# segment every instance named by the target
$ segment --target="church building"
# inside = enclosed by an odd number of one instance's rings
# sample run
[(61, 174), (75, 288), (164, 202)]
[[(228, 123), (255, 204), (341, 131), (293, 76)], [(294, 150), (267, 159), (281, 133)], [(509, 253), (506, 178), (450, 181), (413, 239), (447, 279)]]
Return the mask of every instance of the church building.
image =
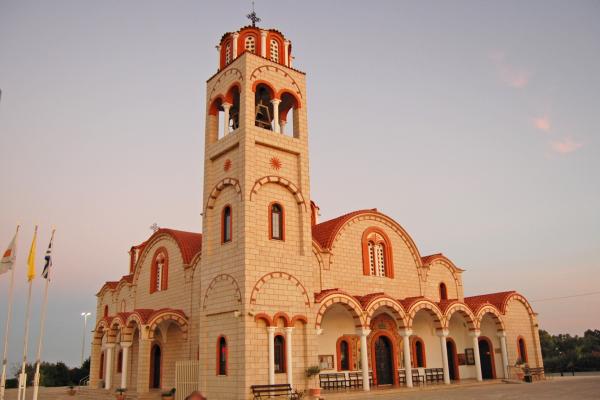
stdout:
[(177, 386), (177, 400), (197, 388), (210, 399), (252, 399), (251, 385), (288, 383), (300, 391), (319, 386), (324, 377), (306, 378), (305, 369), (319, 365), (322, 374), (344, 374), (356, 390), (417, 385), (427, 369), (439, 372), (440, 385), (467, 379), (478, 380), (506, 378), (515, 364), (523, 361), (531, 367), (543, 367), (536, 314), (525, 297), (513, 290), (465, 297), (461, 268), (443, 254), (422, 255), (412, 237), (397, 221), (376, 209), (357, 210), (327, 221), (319, 221), (319, 210), (310, 192), (306, 74), (294, 68), (291, 41), (277, 30), (260, 28), (253, 24), (223, 35), (218, 45), (218, 71), (207, 80), (202, 233), (159, 228), (144, 242), (130, 248), (130, 263), (120, 279), (106, 282), (97, 293), (97, 316), (92, 344), (90, 386), (114, 392), (119, 387), (141, 399), (160, 398), (161, 393)]

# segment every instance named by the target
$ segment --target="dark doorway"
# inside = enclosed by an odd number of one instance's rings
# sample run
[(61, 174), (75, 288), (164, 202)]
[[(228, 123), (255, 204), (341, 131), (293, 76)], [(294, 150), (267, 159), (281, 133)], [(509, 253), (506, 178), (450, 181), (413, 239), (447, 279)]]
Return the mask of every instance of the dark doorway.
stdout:
[(451, 380), (460, 380), (458, 365), (456, 346), (453, 340), (452, 341), (449, 337), (446, 342), (449, 374)]
[(161, 389), (161, 350), (160, 346), (156, 344), (152, 346), (151, 353), (151, 378), (150, 387), (154, 389)]
[(484, 379), (495, 379), (495, 373), (493, 363), (494, 363), (493, 348), (487, 338), (479, 338), (479, 348), (482, 377)]
[(380, 385), (384, 385), (393, 384), (393, 360), (392, 345), (389, 339), (384, 336), (380, 336), (375, 343), (376, 370), (377, 382)]

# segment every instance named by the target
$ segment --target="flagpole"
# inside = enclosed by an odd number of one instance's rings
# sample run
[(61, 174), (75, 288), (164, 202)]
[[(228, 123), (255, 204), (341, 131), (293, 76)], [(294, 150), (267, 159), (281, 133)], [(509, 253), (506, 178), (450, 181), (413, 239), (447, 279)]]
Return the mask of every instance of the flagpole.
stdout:
[[(32, 278), (28, 280), (29, 285), (28, 292), (28, 296), (26, 308), (26, 321), (24, 337), (24, 343), (23, 358), (21, 370), (19, 377), (18, 400), (25, 400), (26, 389), (27, 379), (26, 370), (26, 366), (28, 347), (28, 341), (30, 322), (30, 308), (33, 280)], [(32, 247), (30, 251), (30, 259), (31, 257), (32, 250), (35, 257), (35, 242), (37, 235), (38, 227), (36, 224), (34, 234), (34, 238), (32, 243)]]
[[(14, 286), (14, 275), (15, 265), (13, 265), (11, 269), (9, 288), (8, 299), (8, 309), (7, 313), (5, 330), (4, 341), (3, 353), (2, 366), (2, 372), (0, 380), (0, 400), (4, 400), (5, 396), (6, 371), (7, 367), (8, 347), (10, 328), (12, 313), (12, 309)], [(17, 227), (15, 237), (18, 233), (20, 227), (18, 224)]]
[[(40, 375), (40, 367), (42, 347), (43, 341), (45, 321), (47, 305), (48, 294), (48, 290), (50, 279), (49, 274), (45, 280), (44, 298), (42, 308), (38, 346), (36, 361), (36, 367), (34, 379), (34, 385), (33, 400), (37, 400), (38, 396)], [(50, 248), (51, 248), (53, 241), (55, 229), (54, 231), (53, 229), (50, 241)]]

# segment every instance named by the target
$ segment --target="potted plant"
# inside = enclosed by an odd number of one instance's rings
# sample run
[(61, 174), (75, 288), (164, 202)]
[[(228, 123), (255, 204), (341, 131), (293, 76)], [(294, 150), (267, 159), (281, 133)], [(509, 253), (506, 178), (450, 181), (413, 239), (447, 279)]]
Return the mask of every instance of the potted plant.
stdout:
[(126, 389), (124, 388), (117, 388), (116, 391), (116, 400), (125, 400), (126, 397), (124, 393), (126, 392)]
[(73, 384), (70, 384), (68, 387), (67, 394), (70, 396), (74, 396), (76, 393), (76, 391)]
[(164, 400), (174, 400), (176, 390), (177, 389), (173, 388), (172, 389), (166, 392), (164, 392), (161, 394), (161, 398)]
[(314, 398), (319, 398), (321, 393), (321, 389), (317, 382), (316, 386), (314, 383), (315, 379), (315, 378), (320, 372), (321, 371), (319, 366), (317, 365), (316, 365), (308, 367), (305, 371), (305, 375), (309, 380), (311, 383), (312, 388), (309, 388), (309, 395), (313, 397)]

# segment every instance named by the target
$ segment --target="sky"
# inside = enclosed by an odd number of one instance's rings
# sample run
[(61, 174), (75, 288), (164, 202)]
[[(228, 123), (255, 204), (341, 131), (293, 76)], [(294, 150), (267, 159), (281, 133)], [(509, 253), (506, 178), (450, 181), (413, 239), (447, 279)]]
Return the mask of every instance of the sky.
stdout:
[[(411, 1), (256, 1), (256, 10), (262, 21), (259, 26), (281, 30), (293, 43), (294, 67), (307, 72), (312, 199), (320, 205), (322, 221), (356, 209), (376, 208), (398, 221), (412, 236), (423, 255), (442, 252), (462, 268), (466, 296), (514, 289), (525, 295), (539, 314), (540, 327), (554, 333), (582, 334), (588, 328), (600, 329), (600, 294), (550, 300), (546, 299), (598, 292), (600, 265), (600, 3), (596, 1)], [(56, 228), (53, 278), (50, 287), (44, 360), (79, 364), (83, 331), (82, 311), (95, 312), (95, 294), (104, 282), (128, 273), (128, 249), (149, 237), (151, 224), (200, 232), (202, 202), (205, 81), (217, 71), (216, 45), (223, 34), (247, 24), (250, 1), (46, 1), (0, 0), (0, 247), (9, 244), (17, 224), (21, 223), (13, 324), (10, 334), (10, 361), (21, 358), (26, 296), (25, 262), (35, 223), (39, 224), (38, 267), (40, 271), (52, 227)], [(37, 278), (33, 286), (30, 358), (35, 355), (43, 282)], [(8, 275), (0, 276), (0, 327), (5, 327)], [(85, 334), (88, 354), (91, 327)]]

